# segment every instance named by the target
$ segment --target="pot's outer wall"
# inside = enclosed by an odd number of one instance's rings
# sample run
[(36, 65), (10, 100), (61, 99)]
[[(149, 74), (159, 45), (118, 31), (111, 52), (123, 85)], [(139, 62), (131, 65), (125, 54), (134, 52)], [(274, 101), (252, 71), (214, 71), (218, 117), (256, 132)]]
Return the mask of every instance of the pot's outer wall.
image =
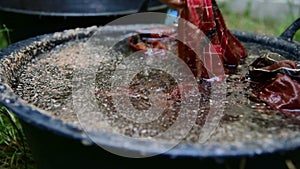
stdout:
[(11, 30), (9, 39), (10, 38), (11, 42), (16, 42), (32, 37), (48, 33), (62, 31), (67, 29), (71, 29), (79, 27), (86, 27), (94, 25), (104, 25), (115, 19), (122, 16), (108, 16), (94, 17), (96, 16), (90, 17), (66, 17), (46, 16), (42, 16), (22, 14), (12, 12), (0, 11), (0, 19), (1, 25), (5, 24), (7, 28)]
[[(53, 0), (49, 1), (39, 0), (25, 0), (21, 1), (17, 0), (5, 0), (0, 2), (0, 25), (5, 24), (7, 28), (11, 30), (10, 35), (10, 41), (15, 42), (39, 35), (70, 29), (94, 26), (101, 26), (121, 17), (138, 12), (141, 4), (143, 0), (79, 0), (75, 1), (71, 0)], [(166, 12), (167, 6), (160, 3), (160, 0), (150, 0), (148, 4), (148, 9), (145, 11), (154, 12)], [(97, 6), (101, 6), (103, 9), (97, 9)]]
[(282, 154), (278, 153), (249, 157), (245, 158), (237, 157), (209, 158), (203, 158), (177, 157), (171, 157), (167, 155), (161, 155), (153, 157), (137, 159), (122, 157), (112, 154), (95, 145), (88, 146), (71, 139), (62, 137), (47, 131), (36, 128), (27, 123), (22, 122), (23, 127), (29, 144), (34, 156), (38, 169), (117, 169), (128, 169), (155, 168), (167, 167), (170, 168), (181, 168), (186, 166), (211, 169), (211, 168), (218, 169), (224, 169), (225, 165), (224, 161), (226, 160), (226, 164), (230, 164), (234, 168), (239, 168), (241, 161), (247, 159), (247, 164), (245, 169), (262, 168), (269, 168), (286, 169), (285, 162), (286, 159), (291, 159), (300, 164), (300, 159), (296, 157), (300, 155), (300, 150)]

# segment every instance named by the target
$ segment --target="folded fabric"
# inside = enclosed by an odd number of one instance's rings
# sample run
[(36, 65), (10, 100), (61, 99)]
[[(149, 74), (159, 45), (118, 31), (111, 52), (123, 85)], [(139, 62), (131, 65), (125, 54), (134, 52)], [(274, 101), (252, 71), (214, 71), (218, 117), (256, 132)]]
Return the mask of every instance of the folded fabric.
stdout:
[(274, 53), (268, 53), (256, 59), (250, 66), (249, 69), (249, 77), (251, 80), (256, 82), (257, 93), (259, 99), (266, 103), (274, 109), (278, 110), (289, 117), (295, 117), (300, 115), (300, 82), (299, 84), (300, 76), (300, 72), (295, 61), (289, 60), (278, 54)]

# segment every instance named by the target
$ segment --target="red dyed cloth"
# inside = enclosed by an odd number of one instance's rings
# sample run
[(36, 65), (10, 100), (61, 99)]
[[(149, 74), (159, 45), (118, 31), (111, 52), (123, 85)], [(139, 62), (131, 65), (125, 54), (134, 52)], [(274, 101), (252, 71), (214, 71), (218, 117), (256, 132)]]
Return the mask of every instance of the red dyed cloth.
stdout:
[[(185, 21), (179, 20), (178, 34), (177, 39), (179, 40), (178, 45), (178, 55), (189, 67), (197, 79), (203, 78), (208, 79), (223, 76), (226, 70), (224, 70), (224, 64), (236, 66), (240, 63), (241, 59), (248, 57), (245, 49), (239, 41), (230, 33), (225, 24), (224, 20), (215, 0), (186, 0), (186, 7), (181, 12), (180, 17)], [(130, 46), (135, 50), (145, 50), (150, 47), (167, 50), (167, 46), (163, 40), (171, 35), (175, 35), (173, 31), (167, 27), (165, 28), (153, 29), (149, 29), (138, 31), (139, 35), (129, 38)], [(206, 36), (210, 38), (207, 42)], [(148, 39), (144, 36), (149, 36)]]
[(300, 115), (300, 84), (296, 81), (289, 77), (289, 76), (281, 74), (278, 74), (273, 82), (262, 89), (259, 96), (260, 99), (265, 102), (269, 105), (274, 109), (278, 110), (284, 114), (289, 117), (295, 117)]
[[(241, 59), (246, 58), (247, 54), (245, 49), (241, 43), (230, 33), (226, 26), (222, 15), (217, 5), (215, 0), (186, 0), (186, 6), (181, 12), (181, 17), (194, 25), (210, 38), (211, 45), (207, 46), (199, 46), (204, 48), (202, 50), (200, 53), (200, 61), (195, 52), (187, 46), (194, 46), (190, 44), (197, 42), (192, 42), (196, 33), (189, 31), (193, 29), (187, 24), (189, 23), (179, 22), (179, 35), (185, 39), (183, 43), (179, 42), (179, 57), (183, 59), (189, 66), (197, 77), (210, 78), (215, 75), (220, 73), (223, 69), (224, 72), (223, 64), (232, 65), (236, 66), (240, 63)], [(223, 65), (220, 65), (219, 61), (221, 61)]]
[(295, 79), (299, 79), (299, 70), (296, 62), (291, 60), (285, 60), (285, 58), (280, 55), (276, 54), (267, 54), (257, 59), (250, 65), (249, 76), (253, 82), (254, 81), (259, 82), (257, 87), (259, 88), (258, 93), (258, 98), (262, 101), (266, 103), (274, 109), (278, 110), (284, 114), (289, 117), (295, 117), (300, 116), (300, 83)]
[(171, 42), (169, 41), (175, 41), (174, 38), (171, 37), (176, 36), (176, 31), (173, 27), (165, 26), (164, 27), (154, 28), (145, 29), (139, 30), (136, 32), (139, 34), (129, 37), (129, 44), (132, 49), (136, 51), (142, 50), (146, 50), (149, 48), (154, 48), (159, 49), (168, 50), (167, 44)]

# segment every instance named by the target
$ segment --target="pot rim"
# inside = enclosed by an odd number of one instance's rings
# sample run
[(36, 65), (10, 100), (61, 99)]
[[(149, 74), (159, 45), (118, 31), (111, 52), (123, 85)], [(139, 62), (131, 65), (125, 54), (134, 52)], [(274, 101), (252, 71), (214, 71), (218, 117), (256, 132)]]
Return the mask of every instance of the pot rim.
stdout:
[[(48, 12), (40, 11), (26, 10), (14, 8), (4, 7), (0, 6), (0, 10), (2, 11), (15, 13), (18, 14), (33, 15), (37, 16), (52, 17), (104, 17), (117, 16), (124, 15), (133, 14), (138, 12), (138, 9), (134, 10), (126, 10), (115, 12), (108, 12), (94, 13), (90, 13), (72, 12)], [(148, 11), (155, 11), (165, 9), (167, 9), (167, 6), (163, 4), (161, 5), (150, 7), (149, 6)]]
[[(251, 156), (272, 153), (294, 150), (300, 147), (300, 132), (299, 134), (285, 138), (274, 139), (274, 144), (276, 141), (276, 146), (264, 146), (262, 142), (258, 141), (254, 142), (243, 142), (238, 145), (221, 145), (217, 144), (201, 145), (182, 143), (162, 155), (173, 157), (191, 157), (212, 158), (219, 157), (242, 156)], [(91, 139), (81, 130), (66, 123), (61, 120), (55, 119), (43, 113), (42, 110), (26, 103), (25, 101), (16, 96), (3, 77), (0, 78), (0, 103), (15, 114), (16, 114), (19, 119), (40, 129), (52, 132), (52, 133), (78, 141), (87, 146), (95, 145)], [(277, 37), (248, 33), (241, 31), (232, 31), (235, 36), (243, 42), (259, 43), (268, 46), (276, 46), (281, 47), (280, 49), (285, 51), (298, 49), (292, 54), (296, 54), (300, 52), (300, 45)], [(1, 60), (18, 51), (24, 50), (24, 47), (39, 41), (46, 39), (55, 40), (52, 33), (51, 34), (43, 35), (31, 38), (16, 43), (0, 51), (0, 55), (4, 56)], [(140, 152), (154, 154), (161, 151), (155, 147), (155, 143), (149, 143), (143, 144), (139, 141), (132, 141), (129, 147), (126, 147), (126, 151)], [(120, 146), (119, 137), (108, 133), (99, 133), (100, 138), (96, 140), (98, 144), (108, 147), (124, 150), (122, 146)], [(164, 143), (163, 144), (168, 145), (168, 143)]]

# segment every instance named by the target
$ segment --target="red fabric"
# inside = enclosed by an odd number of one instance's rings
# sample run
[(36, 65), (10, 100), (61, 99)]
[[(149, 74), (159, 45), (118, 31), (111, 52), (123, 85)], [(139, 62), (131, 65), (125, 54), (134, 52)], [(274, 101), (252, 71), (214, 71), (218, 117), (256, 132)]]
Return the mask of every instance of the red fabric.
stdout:
[[(289, 117), (293, 117), (300, 116), (300, 86), (299, 82), (293, 79), (293, 76), (288, 76), (290, 75), (284, 73), (290, 72), (297, 71), (297, 62), (290, 60), (279, 60), (284, 57), (278, 57), (277, 59), (266, 56), (262, 56), (253, 62), (250, 67), (250, 72), (249, 70), (251, 80), (256, 81), (260, 81), (257, 86), (259, 89), (257, 95), (260, 100), (266, 103), (274, 109), (278, 110), (284, 114)], [(285, 70), (287, 71), (280, 71)]]
[(289, 60), (285, 60), (279, 61), (272, 63), (268, 60), (267, 61), (264, 57), (258, 59), (252, 64), (250, 65), (249, 76), (253, 81), (265, 82), (275, 77), (277, 73), (282, 73), (286, 72), (283, 70), (289, 70), (292, 72), (297, 69), (297, 64), (295, 61)]
[[(179, 22), (178, 33), (178, 55), (189, 67), (197, 79), (202, 78), (208, 79), (224, 75), (224, 64), (234, 65), (237, 66), (243, 58), (247, 57), (245, 49), (242, 45), (229, 31), (226, 27), (224, 20), (218, 7), (215, 0), (186, 0), (186, 7), (181, 12), (180, 17), (189, 22)], [(139, 30), (139, 33), (138, 37), (130, 37), (129, 41), (131, 46), (134, 50), (145, 50), (149, 47), (161, 49), (168, 49), (162, 39), (175, 33), (169, 28), (164, 28), (154, 29)], [(215, 31), (214, 36), (211, 37), (211, 43), (200, 44), (203, 40), (204, 36), (209, 36), (214, 29)], [(147, 36), (148, 33), (149, 38), (155, 38), (155, 41), (145, 38), (139, 36)], [(199, 33), (200, 29), (203, 33)]]
[(175, 36), (175, 30), (173, 27), (165, 26), (166, 27), (153, 28), (138, 30), (137, 33), (139, 34), (129, 37), (129, 44), (132, 49), (136, 51), (142, 50), (146, 50), (150, 47), (152, 48), (168, 50), (168, 49), (167, 45), (165, 41), (172, 41), (172, 37)]
[(278, 74), (273, 82), (267, 86), (263, 88), (261, 92), (260, 93), (259, 98), (265, 102), (269, 105), (274, 109), (278, 110), (283, 113), (289, 117), (295, 117), (300, 115), (300, 98), (299, 94), (300, 88), (300, 84), (286, 75)]
[[(216, 31), (213, 37), (211, 37), (211, 46), (205, 47), (204, 51), (211, 51), (209, 52), (205, 52), (203, 57), (201, 56), (202, 61), (197, 60), (196, 54), (188, 47), (184, 44), (180, 42), (179, 45), (179, 57), (183, 59), (191, 68), (195, 75), (198, 77), (211, 78), (210, 72), (214, 76), (216, 72), (220, 72), (223, 68), (221, 64), (218, 68), (219, 63), (214, 63), (220, 59), (224, 64), (234, 65), (238, 65), (241, 59), (246, 58), (247, 54), (245, 49), (242, 45), (229, 31), (226, 26), (222, 15), (217, 5), (215, 0), (186, 0), (187, 5), (181, 12), (181, 18), (182, 18), (196, 26), (199, 29), (207, 36), (215, 29)], [(187, 29), (188, 25), (187, 23), (179, 22), (179, 32), (180, 36), (185, 36), (185, 43), (193, 39), (194, 33), (190, 33)], [(211, 63), (213, 63), (217, 69), (210, 69)], [(212, 50), (213, 47), (216, 50)], [(210, 71), (216, 71), (213, 73)]]
[(284, 68), (297, 69), (297, 63), (295, 61), (287, 60), (282, 60), (284, 61), (280, 61), (269, 66), (267, 66), (260, 69), (263, 69), (272, 71), (277, 69)]

